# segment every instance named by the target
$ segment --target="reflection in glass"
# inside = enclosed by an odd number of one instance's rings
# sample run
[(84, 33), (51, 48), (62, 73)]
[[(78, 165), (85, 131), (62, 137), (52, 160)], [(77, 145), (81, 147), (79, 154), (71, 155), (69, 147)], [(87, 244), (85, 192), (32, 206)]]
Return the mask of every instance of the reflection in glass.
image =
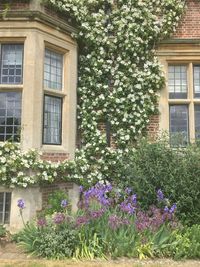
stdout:
[(189, 136), (189, 132), (188, 113), (188, 106), (186, 105), (170, 105), (170, 142), (172, 146), (184, 146), (188, 144)]

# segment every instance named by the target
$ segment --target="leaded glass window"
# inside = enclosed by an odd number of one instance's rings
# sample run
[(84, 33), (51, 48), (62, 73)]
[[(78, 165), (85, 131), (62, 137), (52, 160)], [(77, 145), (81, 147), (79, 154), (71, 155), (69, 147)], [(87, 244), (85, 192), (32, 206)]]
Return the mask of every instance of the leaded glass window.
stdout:
[(11, 193), (9, 192), (0, 192), (0, 224), (8, 224), (10, 221), (10, 216), (11, 200)]
[(45, 49), (45, 53), (44, 70), (44, 88), (47, 89), (62, 90), (62, 82), (63, 64), (63, 55), (55, 52), (48, 49)]
[(19, 141), (20, 136), (21, 116), (21, 93), (17, 92), (0, 92), (0, 141), (4, 141), (8, 140)]
[(177, 98), (183, 99), (187, 98), (187, 66), (185, 65), (170, 65), (168, 69), (168, 82), (169, 94), (169, 98), (174, 99), (179, 99)]
[(44, 110), (43, 129), (43, 143), (46, 144), (54, 144), (59, 145), (61, 144), (62, 126), (62, 98), (46, 95), (44, 97)]
[(195, 98), (199, 98), (200, 96), (200, 65), (194, 65), (193, 69), (193, 73), (194, 77), (193, 76), (194, 88), (194, 96)]
[(189, 138), (189, 131), (188, 112), (188, 106), (186, 105), (170, 105), (170, 140), (172, 145), (175, 146), (180, 145), (184, 146), (187, 145)]
[(1, 63), (0, 80), (1, 84), (22, 84), (23, 61), (23, 45), (21, 44), (2, 44), (1, 47)]
[(195, 105), (194, 109), (195, 113), (195, 137), (196, 139), (200, 139), (200, 105)]

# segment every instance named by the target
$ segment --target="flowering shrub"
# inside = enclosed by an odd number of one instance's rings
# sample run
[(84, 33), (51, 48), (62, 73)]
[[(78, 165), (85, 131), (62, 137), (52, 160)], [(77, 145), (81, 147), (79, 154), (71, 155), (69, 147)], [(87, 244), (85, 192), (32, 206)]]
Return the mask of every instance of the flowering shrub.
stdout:
[[(61, 163), (54, 163), (46, 161), (40, 159), (40, 155), (37, 151), (32, 149), (27, 152), (21, 151), (19, 144), (14, 143), (10, 142), (5, 142), (0, 144), (0, 184), (3, 185), (13, 187), (18, 186), (23, 187), (27, 187), (28, 185), (39, 184), (50, 182), (53, 182), (60, 175), (64, 180), (66, 176), (66, 169), (69, 175), (70, 175), (72, 168), (73, 170), (74, 162), (68, 161)], [(70, 180), (70, 176), (66, 179)]]
[[(67, 17), (73, 17), (76, 21), (79, 29), (74, 36), (80, 45), (78, 94), (79, 98), (78, 115), (83, 147), (77, 151), (73, 177), (81, 179), (81, 183), (95, 184), (96, 182), (108, 180), (112, 177), (122, 179), (121, 174), (117, 171), (120, 167), (123, 156), (131, 149), (130, 145), (143, 134), (149, 121), (149, 117), (157, 112), (156, 108), (158, 92), (164, 84), (164, 80), (161, 68), (155, 55), (155, 47), (161, 39), (168, 37), (175, 28), (184, 9), (184, 1), (178, 0), (146, 0), (142, 1), (122, 0), (93, 0), (89, 1), (83, 0), (47, 0), (49, 4), (65, 13)], [(116, 149), (112, 149), (108, 146), (106, 133), (100, 130), (98, 125), (102, 122), (108, 124)]]

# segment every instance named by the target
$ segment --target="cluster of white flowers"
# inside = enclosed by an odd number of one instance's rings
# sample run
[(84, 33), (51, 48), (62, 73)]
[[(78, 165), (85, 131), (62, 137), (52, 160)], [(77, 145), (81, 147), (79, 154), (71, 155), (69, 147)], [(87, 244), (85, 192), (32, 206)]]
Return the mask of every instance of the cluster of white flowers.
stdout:
[(0, 184), (6, 186), (14, 187), (17, 186), (26, 187), (30, 185), (46, 182), (53, 182), (57, 176), (61, 175), (61, 177), (66, 176), (66, 169), (68, 165), (70, 170), (72, 168), (73, 162), (54, 163), (46, 161), (40, 160), (40, 154), (35, 150), (30, 150), (27, 152), (22, 152), (19, 145), (15, 143), (8, 142), (0, 143)]
[[(122, 175), (119, 171), (121, 159), (131, 148), (131, 144), (139, 138), (145, 130), (149, 120), (149, 116), (156, 112), (157, 92), (162, 88), (164, 81), (158, 62), (155, 56), (155, 47), (160, 40), (172, 33), (176, 26), (184, 9), (184, 0), (178, 0), (90, 0), (48, 0), (49, 4), (65, 13), (67, 17), (71, 16), (76, 20), (79, 32), (74, 36), (80, 44), (79, 73), (79, 81), (78, 90), (79, 100), (78, 115), (83, 146), (77, 153), (74, 162), (64, 162), (58, 167), (62, 174), (67, 171), (68, 175), (63, 178), (70, 179), (75, 178), (87, 183), (118, 178)], [(53, 181), (59, 172), (52, 164), (38, 161), (35, 168), (38, 173), (27, 182), (27, 169), (35, 164), (30, 164), (31, 157), (20, 161), (19, 167), (24, 169), (23, 174), (12, 177), (12, 183), (24, 186), (28, 183), (43, 181)], [(99, 130), (99, 122), (109, 122), (112, 135), (115, 145), (115, 150), (108, 147), (105, 132)], [(7, 158), (3, 155), (0, 161), (0, 177), (3, 182), (4, 173), (7, 173)], [(10, 164), (17, 161), (16, 156), (11, 153)], [(16, 164), (13, 165), (13, 172), (16, 172)]]

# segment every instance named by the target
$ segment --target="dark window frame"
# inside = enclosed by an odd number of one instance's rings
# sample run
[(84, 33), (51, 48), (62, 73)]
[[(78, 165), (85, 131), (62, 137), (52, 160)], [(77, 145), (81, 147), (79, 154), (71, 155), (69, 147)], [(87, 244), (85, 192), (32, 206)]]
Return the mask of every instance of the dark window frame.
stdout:
[[(63, 122), (63, 97), (56, 96), (49, 94), (44, 94), (43, 103), (43, 119), (42, 136), (42, 144), (45, 145), (55, 145), (59, 146), (62, 145), (62, 132), (63, 124), (62, 126)], [(58, 143), (50, 143), (44, 142), (44, 130), (45, 114), (45, 96), (46, 96), (59, 99), (61, 100), (60, 110), (61, 112), (61, 117), (60, 130), (59, 128), (60, 132), (59, 134), (60, 142)]]

